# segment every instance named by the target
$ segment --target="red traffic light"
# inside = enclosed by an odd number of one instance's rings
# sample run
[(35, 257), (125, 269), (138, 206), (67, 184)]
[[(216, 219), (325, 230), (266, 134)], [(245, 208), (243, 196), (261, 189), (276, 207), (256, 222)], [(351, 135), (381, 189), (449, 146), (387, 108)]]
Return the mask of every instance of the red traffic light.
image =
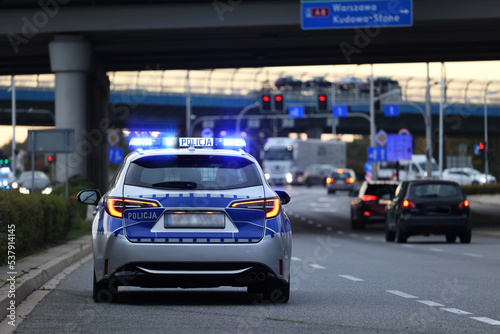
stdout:
[(324, 95), (319, 95), (318, 98), (319, 101), (324, 102), (326, 101), (326, 96)]
[(276, 95), (275, 97), (275, 101), (278, 102), (279, 102), (283, 101), (283, 97), (280, 95)]
[(50, 154), (47, 158), (47, 160), (49, 163), (53, 162), (53, 156), (51, 155)]
[(485, 146), (481, 141), (479, 144), (479, 148), (480, 150), (484, 150)]
[(268, 95), (264, 95), (263, 94), (262, 99), (264, 102), (269, 102), (270, 100), (270, 96)]

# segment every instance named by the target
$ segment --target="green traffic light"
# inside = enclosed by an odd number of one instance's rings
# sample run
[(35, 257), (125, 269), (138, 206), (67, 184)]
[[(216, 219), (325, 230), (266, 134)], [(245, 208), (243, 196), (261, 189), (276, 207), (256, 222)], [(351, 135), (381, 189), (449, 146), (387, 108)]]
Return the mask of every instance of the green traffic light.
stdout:
[(9, 162), (8, 158), (7, 160), (6, 158), (4, 161), (5, 164), (8, 164)]

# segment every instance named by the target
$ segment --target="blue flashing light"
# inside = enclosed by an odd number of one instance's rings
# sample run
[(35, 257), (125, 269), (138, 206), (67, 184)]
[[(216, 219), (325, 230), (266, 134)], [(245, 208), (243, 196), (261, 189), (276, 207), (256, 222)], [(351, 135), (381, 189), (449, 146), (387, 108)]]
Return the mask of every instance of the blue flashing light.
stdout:
[(244, 148), (246, 147), (246, 143), (244, 139), (242, 138), (216, 138), (215, 140), (215, 147), (228, 148)]
[(1, 167), (0, 169), (0, 173), (3, 174), (9, 174), (11, 170), (10, 167)]
[(242, 149), (246, 147), (246, 141), (242, 138), (213, 138), (191, 137), (183, 137), (179, 138), (169, 137), (158, 138), (144, 137), (135, 137), (129, 140), (130, 147), (147, 149), (148, 148), (175, 148), (180, 147), (185, 148), (193, 146), (194, 147), (218, 148), (237, 149)]

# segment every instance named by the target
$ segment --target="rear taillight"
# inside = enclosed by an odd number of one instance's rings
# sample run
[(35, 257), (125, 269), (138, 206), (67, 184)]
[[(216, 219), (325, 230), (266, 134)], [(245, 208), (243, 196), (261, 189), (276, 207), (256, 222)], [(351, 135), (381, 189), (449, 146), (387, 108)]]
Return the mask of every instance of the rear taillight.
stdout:
[(158, 203), (150, 201), (137, 200), (117, 198), (107, 198), (105, 208), (107, 213), (111, 216), (117, 218), (123, 218), (123, 212), (127, 209), (131, 209), (153, 207), (159, 207)]
[(469, 208), (469, 201), (467, 200), (465, 200), (463, 201), (458, 204), (458, 208), (461, 209)]
[(326, 180), (326, 183), (329, 184), (333, 183), (334, 179), (330, 177), (329, 176)]
[(402, 209), (415, 209), (416, 207), (415, 203), (411, 201), (407, 200), (404, 200), (402, 204)]
[(276, 217), (279, 213), (281, 204), (280, 199), (276, 198), (276, 199), (257, 200), (253, 201), (246, 201), (233, 203), (231, 206), (233, 208), (240, 208), (253, 209), (264, 210), (266, 213), (266, 218), (272, 218)]
[(373, 201), (377, 200), (377, 196), (373, 195), (363, 195), (361, 198), (362, 201)]
[(354, 178), (350, 177), (352, 178), (347, 178), (346, 181), (348, 183), (352, 183), (350, 184), (354, 183)]

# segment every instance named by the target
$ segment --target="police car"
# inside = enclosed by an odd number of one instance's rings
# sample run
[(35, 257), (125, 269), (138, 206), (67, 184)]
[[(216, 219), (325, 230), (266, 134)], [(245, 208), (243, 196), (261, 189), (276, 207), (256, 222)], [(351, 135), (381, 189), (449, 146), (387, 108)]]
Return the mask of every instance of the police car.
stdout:
[(245, 143), (242, 138), (149, 138), (135, 137), (130, 140), (131, 146), (141, 147), (126, 157), (113, 178), (110, 188), (102, 197), (98, 190), (83, 190), (76, 197), (84, 204), (97, 205), (92, 227), (94, 264), (93, 298), (97, 302), (115, 302), (118, 297), (119, 286), (189, 288), (203, 288), (224, 286), (247, 287), (249, 293), (262, 293), (264, 299), (277, 303), (287, 303), (290, 290), (291, 224), (282, 207), (291, 200), (285, 191), (275, 191), (269, 186), (257, 161), (242, 149)]

